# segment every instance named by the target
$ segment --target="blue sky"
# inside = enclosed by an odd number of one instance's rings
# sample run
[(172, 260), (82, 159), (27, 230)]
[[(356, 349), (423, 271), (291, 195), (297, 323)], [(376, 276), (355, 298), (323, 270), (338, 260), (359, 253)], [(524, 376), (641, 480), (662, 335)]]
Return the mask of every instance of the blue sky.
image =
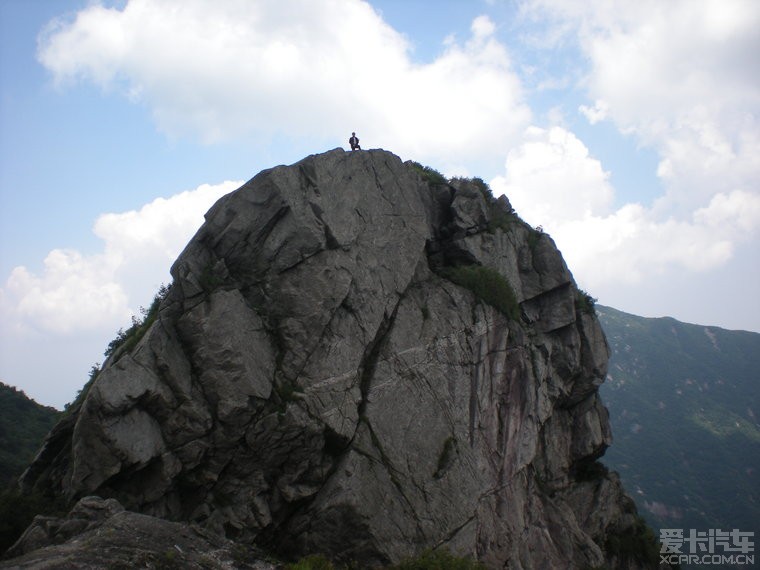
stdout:
[(671, 316), (687, 322), (760, 331), (758, 232), (760, 217), (760, 133), (759, 4), (752, 0), (641, 0), (457, 0), (441, 1), (279, 0), (245, 1), (139, 0), (100, 3), (87, 0), (0, 1), (0, 380), (20, 387), (40, 402), (60, 406), (74, 397), (107, 344), (169, 278), (168, 268), (214, 201), (262, 169), (343, 145), (354, 129), (366, 148), (384, 148), (452, 175), (480, 176), (509, 198), (525, 220), (552, 234), (580, 285), (603, 303), (643, 316)]

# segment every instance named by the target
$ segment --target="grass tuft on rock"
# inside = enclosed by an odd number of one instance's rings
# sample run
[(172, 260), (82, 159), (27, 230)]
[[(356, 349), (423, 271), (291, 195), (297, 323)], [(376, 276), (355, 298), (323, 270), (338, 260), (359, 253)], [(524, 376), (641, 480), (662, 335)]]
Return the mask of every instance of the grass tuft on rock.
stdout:
[(123, 346), (127, 352), (129, 352), (134, 348), (157, 318), (160, 305), (169, 293), (171, 286), (164, 285), (162, 284), (148, 309), (141, 307), (142, 318), (132, 316), (132, 324), (127, 330), (121, 329), (117, 332), (117, 337), (110, 342), (104, 354), (108, 358)]
[[(385, 567), (385, 570), (486, 570), (485, 566), (468, 557), (458, 557), (445, 550), (433, 550), (429, 549), (416, 556), (405, 559), (396, 565)], [(328, 559), (322, 555), (308, 555), (297, 562), (286, 565), (284, 570), (354, 570), (359, 568), (355, 563), (344, 566), (336, 566)]]
[(392, 566), (389, 570), (484, 570), (487, 568), (480, 563), (468, 557), (458, 557), (445, 550), (425, 550), (418, 556), (404, 560), (396, 566)]
[(513, 320), (518, 320), (520, 316), (519, 304), (513, 289), (504, 277), (495, 270), (490, 268), (478, 265), (465, 265), (453, 267), (446, 267), (441, 270), (441, 275), (454, 283), (470, 290), (479, 299), (491, 305), (509, 317)]

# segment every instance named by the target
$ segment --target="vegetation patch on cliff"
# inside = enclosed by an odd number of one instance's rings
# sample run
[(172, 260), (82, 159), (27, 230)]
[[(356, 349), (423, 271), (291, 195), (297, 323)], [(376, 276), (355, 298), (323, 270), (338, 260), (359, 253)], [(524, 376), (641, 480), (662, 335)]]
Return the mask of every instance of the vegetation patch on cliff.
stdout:
[(428, 166), (424, 166), (418, 162), (410, 161), (411, 165), (418, 174), (425, 180), (430, 183), (437, 184), (447, 184), (448, 180), (438, 171)]
[(512, 319), (518, 321), (520, 314), (519, 304), (513, 289), (504, 277), (495, 270), (490, 268), (478, 265), (464, 265), (466, 266), (448, 267), (442, 268), (440, 272), (443, 277), (469, 290), (479, 299), (491, 305)]
[[(468, 557), (458, 557), (445, 550), (435, 550), (427, 549), (417, 556), (408, 558), (396, 565), (386, 567), (386, 570), (485, 570), (486, 566)], [(329, 559), (321, 555), (310, 555), (292, 564), (286, 566), (286, 570), (354, 570), (360, 567), (350, 564), (336, 567)]]
[(575, 307), (578, 312), (588, 314), (595, 315), (596, 313), (595, 306), (597, 299), (593, 297), (588, 293), (582, 289), (578, 289), (575, 301)]
[(650, 565), (657, 565), (660, 548), (653, 531), (641, 517), (637, 515), (633, 527), (620, 532), (609, 534), (605, 543), (605, 551), (608, 557), (615, 556), (622, 562), (631, 560)]
[(104, 354), (107, 358), (123, 346), (127, 352), (131, 351), (142, 338), (147, 331), (157, 318), (160, 304), (168, 294), (170, 290), (170, 286), (162, 284), (148, 309), (141, 307), (142, 318), (132, 316), (132, 324), (127, 330), (119, 329), (116, 338), (110, 342)]

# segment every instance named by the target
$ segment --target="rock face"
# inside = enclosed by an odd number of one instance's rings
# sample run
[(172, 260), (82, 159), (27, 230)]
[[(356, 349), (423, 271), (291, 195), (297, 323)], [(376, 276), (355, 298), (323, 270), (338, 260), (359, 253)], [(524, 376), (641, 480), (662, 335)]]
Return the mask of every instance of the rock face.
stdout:
[(0, 561), (0, 568), (11, 570), (35, 569), (56, 570), (130, 570), (138, 568), (197, 570), (275, 570), (280, 567), (260, 559), (260, 554), (254, 550), (225, 539), (196, 526), (168, 521), (128, 511), (114, 499), (104, 499), (97, 497), (86, 497), (79, 500), (66, 518), (58, 518), (38, 516), (8, 554), (14, 557), (11, 561)]
[[(415, 165), (384, 151), (343, 152), (339, 149), (262, 172), (209, 210), (205, 223), (172, 267), (173, 283), (156, 320), (134, 346), (125, 345), (110, 356), (79, 410), (56, 429), (21, 483), (74, 499), (93, 494), (117, 498), (126, 508), (174, 521), (192, 521), (226, 536), (291, 556), (315, 551), (368, 567), (390, 563), (426, 548), (445, 547), (456, 553), (475, 556), (490, 568), (644, 567), (645, 563), (607, 547), (611, 537), (627, 534), (635, 525), (635, 511), (614, 474), (585, 475), (611, 441), (607, 413), (596, 392), (606, 373), (608, 347), (595, 315), (578, 309), (579, 292), (552, 238), (527, 226), (513, 213), (506, 199), (493, 200), (478, 181), (427, 182)], [(512, 289), (515, 313), (499, 310), (456, 282), (453, 267), (484, 268)]]

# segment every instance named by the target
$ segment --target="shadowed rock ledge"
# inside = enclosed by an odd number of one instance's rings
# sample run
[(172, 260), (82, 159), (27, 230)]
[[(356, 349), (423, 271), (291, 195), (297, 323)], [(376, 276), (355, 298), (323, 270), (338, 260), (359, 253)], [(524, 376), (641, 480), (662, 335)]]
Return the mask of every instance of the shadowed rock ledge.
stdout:
[[(21, 485), (73, 500), (90, 495), (115, 498), (127, 509), (171, 521), (187, 521), (229, 538), (290, 557), (315, 551), (368, 567), (391, 563), (426, 548), (441, 548), (478, 558), (490, 568), (643, 568), (643, 558), (608, 547), (611, 538), (633, 532), (638, 518), (616, 475), (592, 468), (611, 441), (608, 417), (596, 391), (606, 374), (608, 347), (594, 311), (583, 310), (582, 296), (551, 238), (521, 222), (504, 197), (495, 200), (479, 181), (430, 182), (416, 166), (382, 150), (347, 153), (339, 149), (262, 172), (211, 207), (204, 224), (172, 267), (173, 282), (155, 321), (137, 343), (126, 344), (111, 354), (80, 407), (53, 431)], [(456, 279), (461, 268), (475, 269), (509, 290), (513, 310), (497, 309)]]

